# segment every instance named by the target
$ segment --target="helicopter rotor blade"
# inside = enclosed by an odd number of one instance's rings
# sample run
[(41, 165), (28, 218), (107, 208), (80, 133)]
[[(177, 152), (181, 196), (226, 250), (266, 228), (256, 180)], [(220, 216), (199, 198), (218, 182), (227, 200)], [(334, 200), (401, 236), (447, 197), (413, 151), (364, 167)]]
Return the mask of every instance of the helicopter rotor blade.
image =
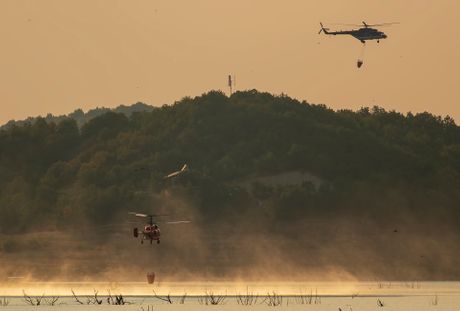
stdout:
[(146, 214), (131, 212), (130, 212), (127, 214), (133, 215), (137, 217), (141, 217), (145, 218), (152, 217), (161, 217), (170, 216), (167, 214)]
[(389, 26), (397, 24), (401, 24), (398, 22), (391, 22), (387, 23), (373, 24), (366, 24), (366, 27), (371, 27), (375, 26), (379, 27), (384, 26)]
[(186, 220), (183, 220), (179, 221), (170, 221), (164, 223), (166, 224), (180, 224), (191, 223), (191, 221)]
[(128, 224), (136, 224), (139, 222), (130, 221), (126, 221), (128, 222), (118, 223), (113, 223), (101, 225), (98, 225), (97, 228), (105, 228), (118, 227), (122, 227), (127, 225)]
[(363, 27), (363, 26), (367, 28), (367, 27), (380, 26), (388, 26), (398, 24), (400, 24), (400, 22), (391, 22), (387, 23), (373, 24), (368, 24), (363, 22), (362, 24), (356, 24), (338, 23), (329, 23), (332, 25), (348, 26)]
[(339, 23), (330, 23), (330, 25), (334, 25), (347, 26), (356, 26), (360, 27), (364, 25), (360, 24), (355, 24)]
[(150, 215), (143, 214), (141, 213), (129, 212), (130, 215), (133, 215), (137, 217), (141, 217), (146, 218), (150, 216)]

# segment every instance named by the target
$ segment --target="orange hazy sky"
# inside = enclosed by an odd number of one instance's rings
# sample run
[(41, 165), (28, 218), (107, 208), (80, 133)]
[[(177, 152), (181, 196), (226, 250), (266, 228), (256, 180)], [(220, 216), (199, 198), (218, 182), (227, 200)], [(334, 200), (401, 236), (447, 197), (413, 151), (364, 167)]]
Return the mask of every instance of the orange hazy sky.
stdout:
[[(185, 96), (195, 96), (212, 89), (225, 89), (227, 73), (237, 75), (237, 89), (256, 89), (278, 94), (283, 92), (293, 97), (315, 103), (323, 103), (335, 109), (377, 105), (404, 112), (430, 111), (436, 114), (453, 116), (460, 124), (460, 0), (335, 0), (321, 1), (299, 0), (74, 0), (0, 0), (0, 123), (29, 116), (70, 113), (78, 107), (86, 110), (99, 106), (113, 107), (140, 101), (154, 105), (171, 103)], [(329, 28), (344, 28), (330, 23), (358, 23), (364, 20), (370, 23), (398, 21), (402, 24), (383, 29), (390, 37), (379, 44), (371, 41), (366, 48), (363, 67), (358, 70), (355, 63), (362, 50), (360, 42), (348, 36), (338, 37), (318, 35), (319, 22), (329, 23)]]

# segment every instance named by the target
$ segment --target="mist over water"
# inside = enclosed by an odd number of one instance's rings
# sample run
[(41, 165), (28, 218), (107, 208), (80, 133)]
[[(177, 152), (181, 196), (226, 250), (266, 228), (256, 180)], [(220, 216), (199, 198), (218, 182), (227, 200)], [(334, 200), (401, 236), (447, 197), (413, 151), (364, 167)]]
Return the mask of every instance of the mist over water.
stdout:
[(144, 223), (125, 215), (118, 215), (112, 224), (100, 227), (84, 225), (80, 228), (3, 236), (14, 243), (14, 248), (2, 253), (0, 275), (5, 282), (12, 277), (20, 277), (22, 281), (97, 282), (145, 282), (147, 272), (155, 272), (158, 282), (258, 282), (369, 281), (373, 282), (392, 281), (408, 282), (432, 280), (450, 280), (460, 273), (460, 266), (457, 247), (459, 239), (448, 227), (440, 227), (435, 224), (411, 223), (406, 219), (373, 219), (368, 216), (350, 218), (345, 216), (307, 219), (277, 226), (265, 215), (262, 209), (238, 215), (230, 215), (216, 223), (209, 223), (195, 211), (179, 193), (170, 190), (154, 200), (162, 203), (160, 212), (169, 211), (172, 219), (190, 219), (192, 223), (176, 225), (160, 225), (162, 232), (161, 244), (140, 244), (140, 240), (132, 237), (133, 226), (141, 227)]

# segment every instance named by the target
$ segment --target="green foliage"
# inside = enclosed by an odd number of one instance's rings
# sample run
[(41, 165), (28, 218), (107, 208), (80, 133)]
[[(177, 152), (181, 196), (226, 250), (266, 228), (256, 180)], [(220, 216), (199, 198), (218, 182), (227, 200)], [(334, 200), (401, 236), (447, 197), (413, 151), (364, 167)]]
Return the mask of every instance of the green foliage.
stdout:
[[(185, 98), (173, 105), (147, 109), (142, 103), (134, 107), (119, 107), (120, 113), (105, 110), (93, 117), (78, 110), (68, 117), (37, 119), (19, 124), (8, 124), (0, 132), (0, 232), (7, 232), (44, 227), (58, 227), (63, 220), (71, 224), (83, 220), (100, 224), (109, 222), (113, 216), (136, 208), (151, 209), (151, 196), (167, 189), (182, 189), (190, 202), (202, 216), (217, 220), (233, 213), (257, 209), (261, 203), (272, 213), (273, 221), (294, 220), (325, 215), (377, 211), (384, 214), (387, 201), (411, 212), (416, 205), (420, 214), (436, 213), (437, 204), (453, 215), (458, 215), (458, 190), (460, 183), (460, 129), (450, 117), (442, 118), (426, 113), (404, 115), (378, 107), (364, 108), (356, 112), (346, 110), (334, 111), (322, 105), (314, 105), (292, 99), (284, 95), (277, 96), (253, 90), (235, 93), (230, 98), (216, 90), (195, 98)], [(318, 186), (307, 180), (302, 183), (287, 183), (275, 186), (256, 181), (248, 188), (243, 186), (245, 180), (256, 176), (273, 176), (290, 171), (310, 173), (322, 181)], [(184, 163), (188, 163), (192, 170), (173, 181), (164, 181), (163, 176), (178, 169)], [(394, 200), (396, 193), (405, 200)]]

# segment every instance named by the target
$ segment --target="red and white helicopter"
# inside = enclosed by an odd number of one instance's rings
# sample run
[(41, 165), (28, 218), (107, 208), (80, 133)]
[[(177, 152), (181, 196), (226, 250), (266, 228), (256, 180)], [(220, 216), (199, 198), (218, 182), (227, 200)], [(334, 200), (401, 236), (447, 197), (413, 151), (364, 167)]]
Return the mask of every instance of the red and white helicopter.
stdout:
[[(141, 237), (141, 244), (143, 244), (145, 240), (149, 240), (151, 245), (155, 240), (159, 245), (160, 241), (161, 232), (157, 222), (152, 219), (155, 217), (164, 216), (166, 215), (149, 215), (140, 213), (130, 212), (129, 214), (142, 218), (148, 218), (149, 222), (145, 225), (142, 231), (137, 228), (133, 228), (133, 236), (136, 238)], [(163, 222), (166, 224), (176, 224), (191, 223), (187, 220), (182, 220), (180, 221), (171, 221)]]

